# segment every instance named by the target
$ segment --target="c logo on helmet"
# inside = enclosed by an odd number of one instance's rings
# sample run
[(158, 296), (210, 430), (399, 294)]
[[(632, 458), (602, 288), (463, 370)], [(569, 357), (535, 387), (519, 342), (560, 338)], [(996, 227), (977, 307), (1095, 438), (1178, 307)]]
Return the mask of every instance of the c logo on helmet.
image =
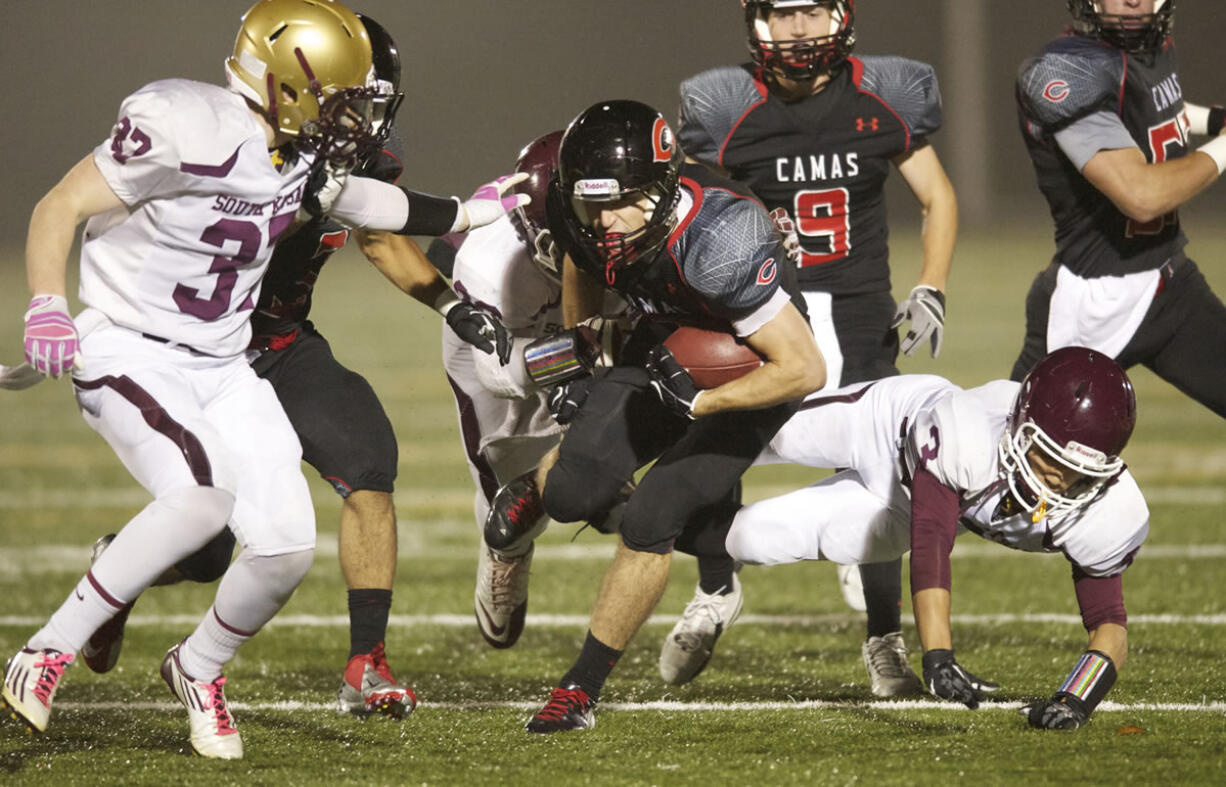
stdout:
[(1065, 100), (1069, 96), (1070, 92), (1069, 84), (1063, 80), (1053, 80), (1044, 87), (1043, 96), (1048, 100), (1054, 103), (1059, 103)]
[(664, 117), (658, 117), (655, 121), (652, 134), (653, 144), (653, 162), (667, 162), (671, 160), (674, 144), (672, 133)]

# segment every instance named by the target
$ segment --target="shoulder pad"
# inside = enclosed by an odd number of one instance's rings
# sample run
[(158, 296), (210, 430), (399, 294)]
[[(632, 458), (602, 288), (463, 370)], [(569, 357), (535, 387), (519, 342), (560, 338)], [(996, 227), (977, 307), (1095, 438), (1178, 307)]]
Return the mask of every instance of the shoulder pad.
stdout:
[(1121, 85), (1125, 75), (1126, 62), (1121, 52), (1081, 36), (1067, 36), (1052, 43), (1038, 55), (1027, 60), (1020, 67), (1017, 82), (1017, 96), (1026, 115), (1052, 132), (1087, 115), (1102, 111), (1118, 113)]
[(149, 121), (158, 123), (162, 134), (178, 151), (181, 162), (202, 165), (219, 165), (232, 155), (252, 134), (261, 133), (245, 102), (240, 96), (221, 86), (184, 79), (169, 79), (155, 82), (141, 89), (129, 99), (155, 102), (152, 110), (164, 114)]
[(899, 115), (914, 137), (927, 136), (939, 129), (942, 121), (942, 106), (938, 82), (933, 67), (924, 63), (896, 56), (867, 56), (855, 58), (862, 64), (858, 87), (877, 96)]
[(918, 414), (908, 436), (906, 448), (908, 465), (913, 469), (921, 464), (944, 485), (959, 492), (974, 492), (990, 485), (997, 476), (997, 445), (1002, 429), (980, 398), (969, 391), (956, 391)]
[(751, 312), (771, 298), (780, 285), (775, 264), (787, 260), (779, 248), (779, 238), (764, 208), (756, 201), (717, 187), (703, 189), (703, 203), (699, 212), (685, 232), (686, 244), (681, 263), (686, 283), (719, 311), (719, 315), (734, 320)]
[(681, 105), (678, 138), (682, 148), (689, 157), (712, 164), (718, 164), (721, 150), (741, 119), (748, 110), (765, 99), (765, 87), (756, 81), (748, 69), (738, 66), (728, 66), (709, 70), (684, 81), (681, 85)]

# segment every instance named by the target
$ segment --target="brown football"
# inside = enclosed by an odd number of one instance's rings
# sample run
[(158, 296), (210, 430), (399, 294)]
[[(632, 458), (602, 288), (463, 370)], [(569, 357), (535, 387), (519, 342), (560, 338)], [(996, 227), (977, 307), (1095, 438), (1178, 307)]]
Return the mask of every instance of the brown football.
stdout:
[(689, 326), (681, 326), (671, 333), (663, 343), (673, 354), (679, 364), (686, 369), (699, 389), (714, 388), (741, 377), (762, 365), (763, 359), (750, 347), (730, 332), (711, 330)]

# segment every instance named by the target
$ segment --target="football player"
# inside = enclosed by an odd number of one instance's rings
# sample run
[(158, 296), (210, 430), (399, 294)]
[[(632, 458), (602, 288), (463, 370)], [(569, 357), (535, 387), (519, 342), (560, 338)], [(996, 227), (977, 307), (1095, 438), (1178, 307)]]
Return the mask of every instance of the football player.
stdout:
[(939, 376), (905, 375), (813, 395), (773, 439), (762, 460), (846, 469), (805, 489), (746, 506), (737, 514), (726, 542), (731, 555), (750, 564), (773, 565), (804, 560), (830, 560), (844, 563), (893, 559), (910, 549), (911, 580), (915, 619), (922, 648), (924, 684), (934, 695), (974, 707), (997, 686), (980, 680), (956, 662), (950, 624), (950, 553), (956, 536), (965, 529), (1008, 547), (1026, 551), (1063, 553), (1070, 563), (1074, 589), (1089, 640), (1087, 648), (1052, 698), (1031, 703), (1022, 710), (1033, 727), (1068, 730), (1084, 725), (1113, 684), (1128, 652), (1122, 573), (1132, 562), (1148, 533), (1148, 512), (1142, 493), (1119, 457), (1136, 423), (1133, 389), (1124, 371), (1107, 356), (1087, 348), (1068, 347), (1043, 357), (1020, 384), (1002, 380), (964, 391)]
[[(1172, 33), (1174, 0), (1068, 0), (1074, 23), (1072, 33), (1058, 38), (1021, 66), (1016, 87), (1023, 136), (1055, 223), (1056, 253), (1049, 266), (1036, 276), (1026, 300), (1027, 331), (1011, 377), (1020, 380), (1044, 352), (1068, 345), (1090, 346), (1116, 359), (1125, 369), (1141, 363), (1217, 414), (1226, 417), (1226, 359), (1220, 350), (1226, 330), (1226, 309), (1184, 251), (1186, 242), (1177, 208), (1217, 180), (1226, 165), (1225, 110), (1195, 105), (1183, 100)], [(1191, 136), (1208, 135), (1213, 139), (1193, 150)]]
[[(392, 495), (397, 469), (397, 441), (381, 404), (365, 378), (341, 365), (333, 356), (328, 342), (308, 319), (314, 286), (326, 261), (347, 242), (348, 229), (324, 216), (309, 218), (275, 249), (252, 316), (253, 338), (248, 352), (257, 375), (271, 383), (303, 447), (303, 457), (343, 498), (338, 549), (342, 573), (349, 588), (350, 653), (338, 697), (338, 708), (362, 717), (376, 712), (399, 720), (416, 706), (414, 691), (395, 680), (388, 665), (384, 645), (396, 565), (396, 524)], [(493, 357), (495, 365), (506, 360), (508, 338), (498, 319), (470, 303), (461, 302), (409, 237), (392, 233), (358, 230), (359, 244), (372, 263), (405, 293), (441, 312), (455, 335)], [(404, 95), (399, 90), (401, 72), (398, 48), (386, 29), (368, 16), (358, 14), (370, 38), (377, 86), (373, 124), (379, 145), (360, 162), (354, 173), (394, 184), (402, 174), (400, 139), (392, 133), (396, 110)], [(227, 570), (236, 539), (228, 528), (198, 552), (180, 562), (156, 584), (182, 581), (213, 582)], [(122, 644), (123, 629), (134, 599), (94, 634), (81, 650), (82, 661), (94, 672), (107, 672), (116, 665)], [(114, 536), (107, 535), (95, 545), (95, 561)]]
[[(526, 198), (506, 195), (515, 179), (487, 183), (468, 201), (423, 194), (346, 172), (375, 142), (371, 126), (373, 68), (370, 38), (358, 17), (341, 3), (317, 0), (261, 0), (244, 15), (232, 57), (225, 63), (229, 88), (178, 79), (154, 82), (125, 99), (111, 135), (71, 170), (37, 205), (31, 218), (26, 257), (32, 300), (25, 317), (25, 356), (33, 368), (50, 377), (71, 374), (82, 414), (154, 498), (116, 537), (50, 619), (6, 665), (2, 698), (33, 730), (45, 730), (61, 678), (89, 637), (171, 566), (215, 538), (229, 524), (243, 550), (222, 578), (214, 603), (195, 631), (166, 653), (161, 675), (188, 712), (192, 748), (202, 756), (236, 759), (244, 750), (223, 692), (223, 666), (284, 604), (310, 567), (315, 541), (314, 514), (300, 466), (300, 443), (271, 387), (258, 378), (246, 359), (257, 292), (277, 239), (291, 227), (302, 204), (356, 226), (434, 236), (491, 222)], [(88, 308), (73, 321), (65, 299), (66, 262), (77, 226), (87, 220), (81, 252), (81, 298)]]
[[(651, 612), (668, 580), (671, 552), (688, 524), (734, 508), (740, 476), (805, 395), (824, 385), (824, 368), (778, 235), (760, 203), (739, 186), (695, 166), (682, 173), (683, 158), (667, 120), (654, 109), (634, 101), (605, 101), (591, 106), (571, 122), (560, 144), (558, 173), (549, 190), (547, 213), (553, 238), (564, 251), (563, 316), (570, 326), (600, 314), (606, 289), (618, 293), (642, 316), (616, 365), (590, 375), (579, 355), (560, 352), (545, 367), (559, 371), (550, 399), (560, 419), (570, 423), (554, 465), (543, 465), (535, 480), (545, 512), (557, 522), (599, 521), (621, 501), (637, 470), (657, 458), (621, 511), (618, 549), (601, 585), (580, 656), (525, 728), (537, 733), (590, 728), (599, 692), (634, 633)], [(719, 387), (700, 391), (660, 341), (678, 324), (695, 320), (711, 321), (740, 336), (767, 360), (762, 367)], [(722, 537), (702, 528), (686, 536), (691, 553), (725, 555)], [(574, 380), (562, 380), (567, 369), (574, 369)]]
[[(946, 284), (958, 225), (955, 193), (929, 140), (941, 125), (941, 99), (932, 67), (899, 57), (855, 57), (855, 0), (741, 0), (752, 62), (709, 70), (682, 83), (679, 138), (686, 155), (748, 184), (792, 240), (790, 248), (816, 337), (827, 363), (828, 386), (836, 387), (898, 374), (895, 362), (900, 346), (896, 328), (910, 321), (900, 349), (909, 356), (927, 342), (935, 359), (943, 338)], [(923, 688), (908, 666), (900, 625), (900, 562), (839, 570), (848, 604), (867, 611), (867, 635), (861, 650), (874, 695), (888, 697), (920, 692)], [(892, 300), (884, 183), (895, 167), (916, 198), (924, 218), (922, 233), (923, 259), (917, 283), (898, 307)], [(666, 681), (683, 682), (693, 676), (692, 662), (704, 658), (676, 634), (690, 623), (686, 617), (665, 641), (660, 663)], [(699, 617), (709, 647), (721, 630)], [(701, 584), (694, 599), (714, 588)], [(728, 583), (712, 577), (712, 586)]]

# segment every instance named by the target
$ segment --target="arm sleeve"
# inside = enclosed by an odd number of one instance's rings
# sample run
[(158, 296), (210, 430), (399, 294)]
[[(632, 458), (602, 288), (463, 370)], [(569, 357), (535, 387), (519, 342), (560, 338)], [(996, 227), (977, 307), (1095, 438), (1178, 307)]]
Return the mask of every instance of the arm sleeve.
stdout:
[(1074, 564), (1073, 569), (1073, 578), (1075, 591), (1084, 627), (1088, 631), (1092, 631), (1104, 623), (1114, 623), (1126, 627), (1127, 619), (1122, 590), (1122, 573), (1106, 577), (1097, 577), (1089, 575)]
[(350, 176), (332, 208), (331, 217), (345, 224), (368, 229), (392, 231), (400, 234), (440, 236), (452, 231), (460, 205), (454, 198), (441, 198), (412, 191), (370, 178)]
[(911, 523), (911, 550), (910, 565), (912, 594), (931, 588), (951, 589), (951, 573), (950, 556), (956, 535), (959, 512), (959, 498), (955, 491), (944, 485), (925, 469), (921, 468), (915, 472), (912, 484)]
[(1099, 152), (1105, 150), (1123, 149), (1136, 147), (1136, 143), (1118, 116), (1111, 112), (1097, 112), (1079, 119), (1055, 132), (1054, 137), (1061, 150), (1079, 171)]

